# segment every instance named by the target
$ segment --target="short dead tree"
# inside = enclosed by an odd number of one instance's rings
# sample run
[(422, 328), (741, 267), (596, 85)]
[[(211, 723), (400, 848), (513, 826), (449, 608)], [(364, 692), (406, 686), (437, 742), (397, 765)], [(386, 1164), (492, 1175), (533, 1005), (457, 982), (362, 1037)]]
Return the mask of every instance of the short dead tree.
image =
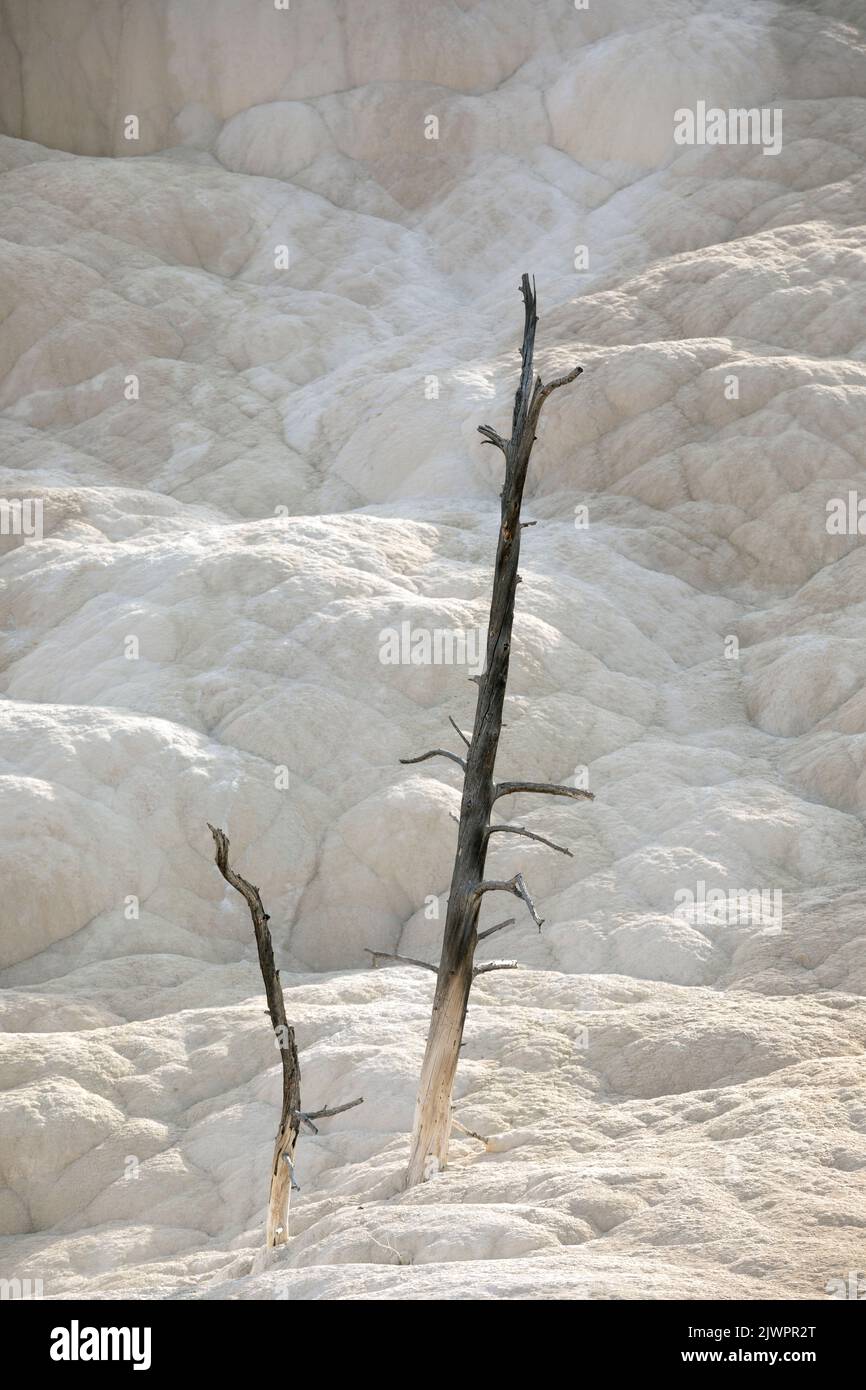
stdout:
[(525, 312), (521, 375), (515, 398), (510, 439), (503, 438), (490, 425), (479, 426), (481, 435), (504, 454), (505, 472), (501, 496), (501, 518), (488, 627), (485, 672), (477, 679), (478, 693), (471, 739), (451, 720), (466, 749), (461, 755), (440, 747), (401, 762), (412, 763), (445, 756), (460, 766), (464, 779), (455, 858), (439, 966), (373, 951), (374, 960), (388, 957), (433, 970), (437, 978), (417, 1100), (406, 1187), (428, 1180), (446, 1165), (452, 1120), (452, 1094), (471, 986), (478, 973), (516, 967), (515, 961), (497, 961), (474, 966), (476, 943), (515, 921), (511, 918), (478, 933), (479, 910), (486, 894), (503, 891), (522, 899), (539, 931), (542, 925), (521, 873), (506, 880), (485, 879), (485, 860), (492, 835), (524, 836), (568, 855), (571, 851), (520, 826), (493, 823), (493, 809), (502, 799), (515, 794), (536, 793), (578, 799), (592, 799), (592, 794), (580, 788), (537, 781), (493, 780), (508, 675), (521, 534), (521, 504), (529, 460), (542, 408), (553, 391), (575, 380), (582, 372), (581, 366), (546, 384), (533, 375), (534, 342), (537, 320), (535, 287), (524, 273), (521, 286)]
[(315, 1135), (318, 1131), (314, 1121), (335, 1115), (361, 1104), (363, 1097), (341, 1105), (310, 1111), (301, 1110), (301, 1075), (294, 1030), (288, 1023), (279, 973), (275, 965), (268, 915), (264, 909), (258, 889), (234, 871), (229, 864), (230, 843), (224, 831), (208, 824), (214, 839), (216, 864), (223, 877), (246, 901), (252, 921), (271, 1022), (282, 1060), (282, 1104), (272, 1163), (266, 1229), (266, 1246), (272, 1248), (284, 1244), (288, 1237), (288, 1218), (291, 1189), (297, 1187), (294, 1177), (294, 1155), (299, 1134), (302, 1128)]

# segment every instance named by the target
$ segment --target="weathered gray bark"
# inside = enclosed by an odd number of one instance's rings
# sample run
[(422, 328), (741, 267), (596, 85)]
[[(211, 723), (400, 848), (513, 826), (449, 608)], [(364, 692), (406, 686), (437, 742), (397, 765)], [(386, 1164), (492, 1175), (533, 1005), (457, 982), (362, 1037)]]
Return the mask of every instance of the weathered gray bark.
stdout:
[(288, 1023), (279, 973), (275, 965), (268, 915), (264, 908), (258, 889), (234, 871), (229, 864), (230, 842), (223, 831), (209, 824), (216, 848), (216, 864), (223, 877), (247, 902), (253, 925), (270, 1018), (282, 1060), (282, 1096), (280, 1118), (273, 1155), (266, 1227), (266, 1246), (271, 1248), (284, 1244), (288, 1237), (288, 1216), (291, 1191), (294, 1185), (294, 1153), (300, 1129), (303, 1124), (313, 1133), (318, 1132), (312, 1121), (339, 1113), (362, 1103), (361, 1098), (340, 1106), (302, 1113), (300, 1093), (301, 1076), (294, 1030)]
[(505, 476), (501, 496), (501, 518), (489, 619), (485, 673), (479, 678), (475, 719), (465, 758), (438, 748), (407, 763), (442, 754), (460, 764), (464, 777), (457, 846), (430, 1025), (420, 1081), (406, 1187), (425, 1181), (446, 1165), (451, 1124), (452, 1093), (471, 985), (473, 980), (478, 915), (484, 893), (506, 890), (523, 899), (540, 930), (541, 925), (521, 875), (504, 882), (485, 882), (484, 873), (489, 837), (500, 829), (491, 825), (491, 814), (497, 798), (518, 792), (544, 792), (561, 796), (591, 799), (591, 794), (580, 789), (537, 782), (495, 784), (494, 773), (508, 673), (521, 536), (520, 510), (528, 465), (542, 406), (552, 391), (576, 379), (582, 367), (544, 385), (539, 377), (533, 382), (533, 354), (537, 320), (535, 287), (524, 273), (521, 286), (525, 312), (521, 375), (515, 399), (510, 440), (505, 440), (491, 426), (479, 426), (480, 433), (505, 454)]

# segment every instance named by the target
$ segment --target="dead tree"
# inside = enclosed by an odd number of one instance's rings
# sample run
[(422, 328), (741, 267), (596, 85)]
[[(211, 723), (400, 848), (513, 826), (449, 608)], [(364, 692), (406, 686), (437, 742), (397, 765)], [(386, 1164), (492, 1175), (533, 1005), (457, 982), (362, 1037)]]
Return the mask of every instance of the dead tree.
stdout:
[(314, 1134), (318, 1132), (314, 1120), (332, 1116), (361, 1104), (363, 1097), (339, 1106), (308, 1112), (301, 1111), (301, 1074), (294, 1032), (287, 1020), (279, 973), (275, 965), (268, 915), (263, 906), (258, 889), (234, 871), (229, 864), (230, 841), (222, 830), (208, 824), (215, 842), (217, 867), (225, 880), (244, 898), (250, 911), (271, 1022), (282, 1060), (282, 1104), (272, 1163), (266, 1230), (266, 1246), (271, 1248), (284, 1244), (288, 1237), (288, 1215), (291, 1190), (297, 1187), (294, 1177), (294, 1154), (299, 1133), (302, 1127)]
[(508, 673), (522, 525), (520, 514), (527, 469), (542, 407), (553, 391), (575, 380), (582, 372), (581, 366), (546, 384), (533, 375), (534, 342), (537, 320), (535, 287), (524, 273), (521, 286), (525, 312), (521, 373), (514, 404), (511, 435), (507, 440), (488, 425), (478, 427), (486, 442), (502, 450), (506, 464), (501, 499), (501, 518), (489, 618), (485, 672), (477, 678), (478, 694), (471, 740), (451, 721), (467, 748), (462, 756), (440, 748), (403, 762), (411, 763), (442, 755), (460, 764), (464, 777), (457, 846), (431, 1018), (418, 1093), (406, 1187), (425, 1181), (446, 1165), (452, 1117), (452, 1092), (473, 976), (485, 970), (514, 967), (515, 962), (495, 962), (475, 968), (474, 955), (478, 940), (511, 923), (500, 923), (479, 935), (476, 923), (485, 894), (504, 891), (522, 899), (540, 931), (542, 925), (521, 874), (504, 881), (485, 879), (485, 860), (491, 836), (502, 833), (535, 839), (566, 854), (566, 849), (521, 827), (493, 824), (492, 817), (495, 803), (512, 794), (543, 793), (564, 797), (591, 799), (591, 793), (575, 787), (532, 781), (494, 781), (494, 773)]

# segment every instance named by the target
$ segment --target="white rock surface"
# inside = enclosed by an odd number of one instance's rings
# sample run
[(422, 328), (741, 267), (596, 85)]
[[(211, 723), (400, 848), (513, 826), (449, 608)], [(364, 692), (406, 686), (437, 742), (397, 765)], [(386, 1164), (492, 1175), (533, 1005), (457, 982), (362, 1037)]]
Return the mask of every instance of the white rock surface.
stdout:
[[(823, 1297), (827, 1281), (863, 1268), (866, 717), (862, 538), (827, 534), (826, 503), (862, 486), (866, 406), (866, 68), (862, 5), (851, 0), (612, 0), (583, 12), (557, 0), (395, 1), (366, 6), (294, 0), (286, 13), (258, 0), (160, 0), (152, 5), (4, 0), (0, 242), (0, 495), (43, 500), (44, 539), (2, 536), (2, 782), (0, 1276), (42, 1278), (46, 1295), (351, 1299)], [(382, 665), (385, 628), (472, 629), (485, 622), (496, 525), (499, 455), (479, 446), (477, 423), (505, 425), (514, 389), (522, 270), (538, 278), (542, 372), (582, 361), (584, 379), (553, 399), (534, 457), (501, 772), (565, 780), (587, 766), (592, 806), (515, 800), (507, 815), (573, 846), (572, 860), (525, 841), (497, 844), (493, 870), (524, 870), (546, 924), (540, 936), (525, 917), (485, 945), (525, 967), (475, 985), (458, 1082), (456, 1118), (489, 1144), (456, 1133), (452, 1168), (421, 1190), (399, 1192), (432, 984), (426, 973), (366, 967), (365, 946), (435, 957), (450, 873), (459, 780), (446, 765), (397, 763), (471, 722), (474, 691), (460, 665)], [(300, 1146), (292, 1242), (276, 1259), (259, 1250), (279, 1083), (247, 915), (215, 871), (207, 820), (222, 824), (268, 904), (310, 1106), (366, 1097)], [(784, 149), (674, 146), (673, 109), (697, 101), (783, 108)], [(782, 924), (682, 921), (675, 895), (697, 887), (782, 893)], [(140, 142), (123, 140), (126, 114), (140, 115)]]

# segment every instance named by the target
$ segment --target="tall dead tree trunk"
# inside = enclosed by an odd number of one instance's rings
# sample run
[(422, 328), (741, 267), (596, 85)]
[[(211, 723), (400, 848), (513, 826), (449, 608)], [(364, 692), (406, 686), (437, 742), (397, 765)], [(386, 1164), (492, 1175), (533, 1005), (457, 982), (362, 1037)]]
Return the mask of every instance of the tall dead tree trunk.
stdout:
[(316, 1134), (315, 1120), (331, 1116), (361, 1104), (363, 1098), (335, 1107), (309, 1112), (302, 1112), (300, 1092), (301, 1076), (294, 1030), (288, 1023), (279, 973), (275, 965), (268, 915), (264, 908), (258, 889), (234, 871), (229, 862), (230, 843), (224, 831), (209, 824), (216, 848), (216, 864), (223, 877), (247, 902), (253, 925), (270, 1018), (282, 1060), (282, 1103), (272, 1162), (266, 1229), (266, 1246), (271, 1248), (284, 1244), (288, 1238), (288, 1217), (291, 1189), (297, 1186), (294, 1180), (294, 1153), (301, 1126)]
[(490, 836), (499, 831), (540, 839), (523, 828), (491, 824), (494, 805), (501, 798), (516, 793), (535, 792), (591, 800), (591, 794), (575, 787), (537, 782), (493, 781), (508, 673), (520, 547), (521, 505), (528, 464), (542, 407), (552, 392), (579, 377), (580, 367), (546, 385), (533, 376), (534, 343), (537, 320), (535, 287), (524, 273), (521, 286), (525, 310), (521, 376), (515, 398), (510, 439), (504, 439), (490, 426), (478, 427), (487, 442), (501, 449), (505, 459), (505, 476), (501, 496), (501, 520), (494, 574), (484, 674), (477, 678), (478, 692), (473, 732), (464, 758), (440, 748), (404, 762), (414, 762), (438, 755), (457, 761), (465, 772), (456, 853), (430, 1025), (419, 1086), (406, 1187), (425, 1181), (446, 1165), (451, 1124), (452, 1092), (472, 982), (479, 910), (486, 892), (507, 891), (523, 899), (539, 930), (542, 925), (520, 873), (508, 881), (487, 881), (483, 875)]

